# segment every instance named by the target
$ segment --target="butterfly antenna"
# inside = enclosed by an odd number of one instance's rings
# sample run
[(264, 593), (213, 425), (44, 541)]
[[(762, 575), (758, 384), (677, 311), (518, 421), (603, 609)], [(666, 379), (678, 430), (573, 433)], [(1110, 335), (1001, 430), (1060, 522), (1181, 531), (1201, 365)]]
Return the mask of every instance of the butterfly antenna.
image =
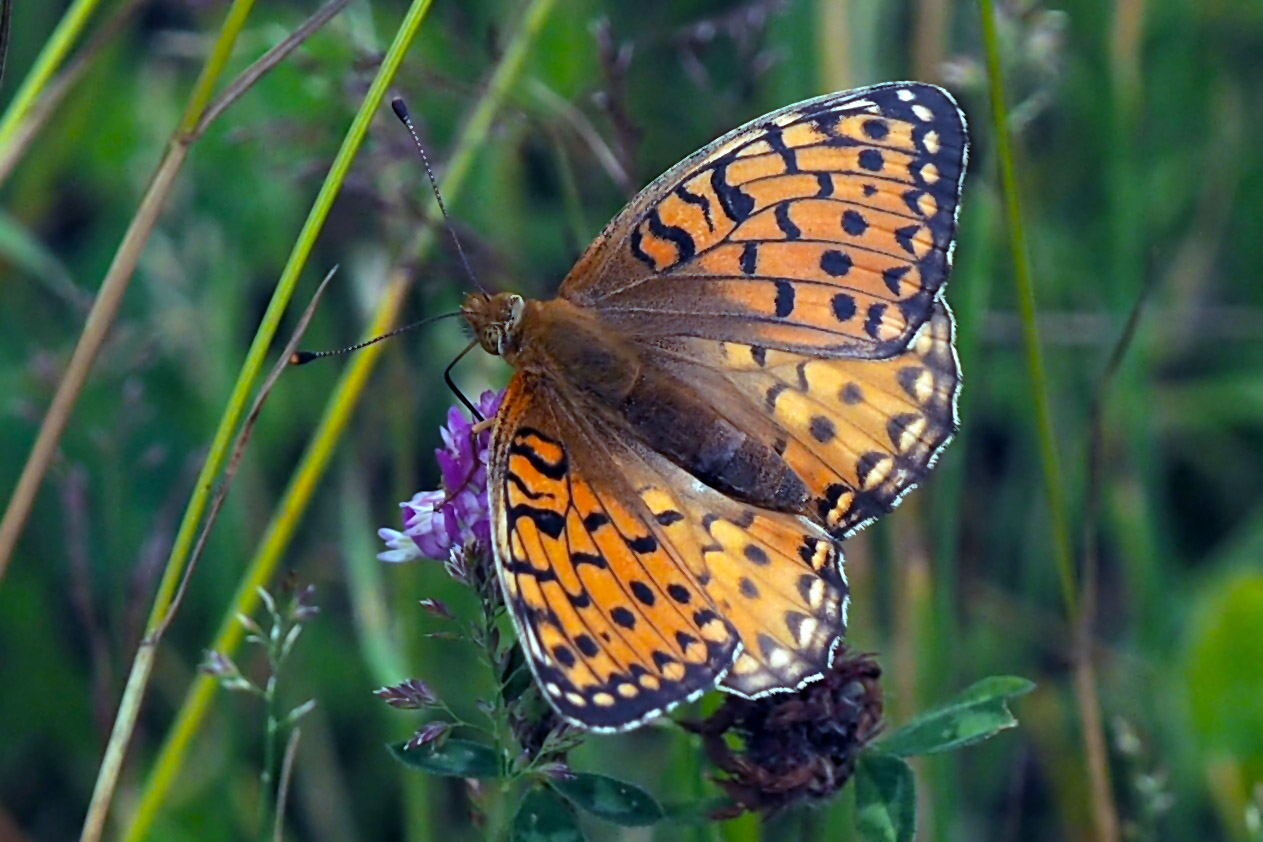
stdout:
[(465, 271), (474, 286), (480, 291), (487, 292), (472, 270), (447, 211), (427, 155), (416, 131), (405, 103), (401, 98), (397, 97), (392, 100), (392, 109), (409, 133), (421, 157), (425, 171), (444, 220), (445, 226), (449, 232)]
[(315, 351), (295, 351), (288, 360), (291, 365), (301, 365), (320, 358), (350, 353), (433, 322), (462, 315), (460, 311), (454, 311), (415, 321), (378, 336), (351, 346), (337, 350)]

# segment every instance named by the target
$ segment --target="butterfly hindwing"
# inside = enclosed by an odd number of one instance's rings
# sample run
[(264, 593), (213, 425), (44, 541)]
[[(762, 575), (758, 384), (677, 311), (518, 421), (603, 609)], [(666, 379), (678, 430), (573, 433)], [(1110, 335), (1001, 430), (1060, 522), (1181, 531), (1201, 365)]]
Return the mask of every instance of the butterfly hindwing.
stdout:
[(837, 545), (823, 530), (796, 516), (751, 509), (697, 484), (691, 476), (652, 451), (638, 447), (598, 418), (582, 416), (544, 382), (518, 374), (506, 394), (493, 436), (490, 479), (494, 545), (504, 593), (527, 656), (545, 696), (566, 719), (596, 730), (630, 727), (704, 691), (726, 676), (726, 685), (748, 695), (797, 684), (821, 674), (844, 627), (845, 591)]
[(560, 294), (599, 311), (608, 322), (639, 336), (682, 336), (741, 341), (751, 345), (819, 356), (881, 358), (901, 351), (927, 318), (949, 269), (967, 143), (963, 116), (947, 93), (931, 85), (896, 83), (813, 99), (763, 117), (727, 135), (663, 175), (616, 217), (567, 277)]
[[(736, 394), (710, 391), (708, 399), (731, 406), (740, 400), (747, 430), (772, 439), (772, 446), (807, 487), (812, 498), (811, 514), (836, 536), (844, 537), (893, 508), (907, 491), (924, 478), (957, 429), (956, 402), (960, 386), (959, 368), (953, 345), (955, 325), (945, 301), (935, 301), (930, 317), (903, 353), (884, 360), (822, 359), (728, 342), (689, 339), (676, 344), (674, 352), (720, 373)], [(767, 423), (761, 425), (751, 412), (761, 415)]]

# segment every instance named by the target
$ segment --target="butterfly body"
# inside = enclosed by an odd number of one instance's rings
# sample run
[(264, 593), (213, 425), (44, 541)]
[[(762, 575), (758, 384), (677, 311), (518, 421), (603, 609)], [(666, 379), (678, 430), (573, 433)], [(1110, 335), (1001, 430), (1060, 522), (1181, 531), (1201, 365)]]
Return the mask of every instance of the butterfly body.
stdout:
[(530, 301), (510, 293), (469, 295), (462, 309), (481, 346), (517, 368), (494, 424), (489, 475), (494, 550), (506, 601), (543, 694), (564, 717), (587, 728), (628, 728), (716, 685), (749, 696), (796, 689), (826, 669), (845, 626), (847, 595), (838, 541), (889, 509), (924, 476), (955, 430), (959, 381), (950, 314), (941, 294), (950, 262), (966, 143), (964, 119), (945, 91), (919, 83), (899, 83), (819, 98), (768, 115), (721, 138), (664, 174), (628, 205), (584, 254), (552, 300)]

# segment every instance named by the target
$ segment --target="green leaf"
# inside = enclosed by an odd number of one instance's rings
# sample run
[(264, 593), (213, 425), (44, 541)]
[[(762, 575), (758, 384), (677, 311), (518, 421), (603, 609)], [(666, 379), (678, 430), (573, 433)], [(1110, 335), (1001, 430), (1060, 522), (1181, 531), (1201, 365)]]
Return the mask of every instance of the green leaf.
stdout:
[(959, 748), (987, 739), (1000, 731), (1017, 726), (1017, 721), (1007, 707), (1007, 699), (1030, 692), (1035, 685), (1024, 678), (1009, 676), (994, 676), (979, 681), (945, 704), (922, 713), (888, 735), (877, 744), (883, 753), (903, 757), (930, 754)]
[(389, 749), (395, 758), (406, 765), (435, 775), (468, 778), (501, 778), (501, 765), (495, 751), (488, 747), (471, 741), (459, 739), (449, 739), (438, 743), (429, 743), (413, 749), (405, 749), (405, 742), (390, 744)]
[(584, 837), (578, 827), (572, 808), (554, 792), (546, 788), (534, 788), (525, 795), (514, 819), (511, 838), (513, 842), (584, 842)]
[(916, 808), (915, 781), (911, 768), (904, 760), (875, 751), (868, 751), (860, 756), (855, 770), (856, 792), (856, 827), (862, 842), (910, 842), (915, 836)]
[(580, 808), (610, 822), (624, 826), (642, 826), (654, 824), (664, 817), (663, 809), (649, 793), (633, 784), (603, 775), (583, 773), (573, 773), (568, 778), (549, 781), (553, 787)]
[[(1263, 709), (1258, 700), (1263, 697), (1263, 671), (1256, 666), (1263, 662), (1263, 573), (1245, 569), (1210, 581), (1195, 602), (1188, 628), (1188, 641), (1183, 675), (1186, 680), (1190, 731), (1205, 758), (1216, 757), (1220, 763), (1231, 757), (1247, 769), (1263, 767)], [(1241, 555), (1257, 564), (1257, 548)], [(1248, 798), (1248, 787), (1243, 780), (1241, 794)], [(1254, 777), (1246, 773), (1246, 781)]]

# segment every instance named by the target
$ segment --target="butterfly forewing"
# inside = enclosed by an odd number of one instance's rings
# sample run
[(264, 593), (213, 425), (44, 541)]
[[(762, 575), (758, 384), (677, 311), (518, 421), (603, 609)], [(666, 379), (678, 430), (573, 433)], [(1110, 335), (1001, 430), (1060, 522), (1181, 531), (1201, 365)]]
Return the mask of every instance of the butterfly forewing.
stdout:
[(949, 268), (966, 147), (964, 119), (950, 96), (936, 87), (915, 83), (897, 83), (812, 100), (764, 117), (730, 134), (662, 176), (616, 218), (563, 282), (561, 295), (596, 309), (611, 323), (639, 336), (696, 336), (822, 356), (883, 358), (901, 350), (925, 321)]

